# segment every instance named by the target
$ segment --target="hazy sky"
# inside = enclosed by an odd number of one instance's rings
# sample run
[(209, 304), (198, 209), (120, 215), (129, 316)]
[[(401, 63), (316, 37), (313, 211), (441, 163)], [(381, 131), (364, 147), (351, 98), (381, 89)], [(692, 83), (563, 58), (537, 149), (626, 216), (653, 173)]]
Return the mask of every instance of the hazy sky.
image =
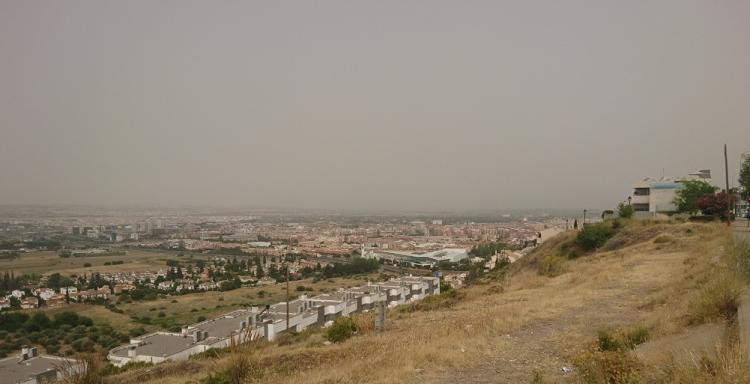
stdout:
[(750, 151), (750, 1), (700, 1), (310, 1), (0, 1), (0, 204), (67, 204), (225, 205), (279, 207), (389, 209), (610, 208), (629, 194), (631, 183), (645, 176), (677, 176), (708, 167), (723, 186), (723, 143), (729, 144), (731, 172), (736, 175), (740, 151)]

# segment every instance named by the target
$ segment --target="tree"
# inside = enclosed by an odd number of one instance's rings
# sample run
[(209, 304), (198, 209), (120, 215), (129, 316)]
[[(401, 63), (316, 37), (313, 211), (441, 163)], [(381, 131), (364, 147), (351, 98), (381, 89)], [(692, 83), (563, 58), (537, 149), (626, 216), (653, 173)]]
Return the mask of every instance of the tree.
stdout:
[(334, 322), (328, 330), (326, 334), (326, 338), (330, 341), (334, 343), (339, 343), (344, 341), (353, 336), (357, 329), (355, 324), (353, 320), (349, 317), (338, 317)]
[(623, 203), (618, 204), (618, 216), (621, 218), (630, 218), (633, 216), (634, 212), (632, 205)]
[(586, 251), (591, 251), (604, 245), (606, 241), (614, 235), (614, 231), (611, 226), (610, 226), (605, 223), (600, 223), (596, 224), (586, 225), (578, 234), (576, 238), (576, 244)]
[(714, 216), (726, 221), (729, 208), (734, 202), (734, 197), (724, 192), (707, 194), (698, 199), (697, 203), (701, 211), (705, 215)]
[(58, 289), (61, 287), (62, 277), (59, 273), (53, 273), (53, 274), (49, 276), (47, 284), (48, 287), (54, 289)]
[(677, 191), (674, 202), (677, 207), (678, 212), (688, 213), (692, 214), (697, 213), (700, 209), (698, 205), (698, 200), (702, 197), (708, 194), (713, 194), (719, 189), (706, 181), (698, 180), (683, 181), (683, 188)]
[(750, 157), (746, 157), (743, 162), (741, 166), (740, 172), (739, 183), (744, 189), (742, 198), (746, 199), (750, 199)]

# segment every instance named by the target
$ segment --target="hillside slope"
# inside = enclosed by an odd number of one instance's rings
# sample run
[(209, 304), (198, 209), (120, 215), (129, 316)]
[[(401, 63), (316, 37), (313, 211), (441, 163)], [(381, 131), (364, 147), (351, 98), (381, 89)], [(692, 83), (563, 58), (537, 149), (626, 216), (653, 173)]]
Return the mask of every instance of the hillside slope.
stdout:
[[(725, 279), (730, 232), (722, 225), (687, 223), (661, 224), (632, 222), (617, 230), (617, 234), (595, 252), (572, 254), (569, 249), (576, 235), (572, 232), (563, 233), (511, 267), (505, 274), (491, 276), (452, 295), (433, 301), (433, 305), (396, 309), (389, 312), (388, 330), (378, 333), (363, 327), (358, 335), (340, 344), (324, 345), (322, 333), (308, 332), (272, 343), (245, 348), (244, 369), (252, 371), (251, 383), (445, 383), (464, 382), (493, 383), (598, 381), (589, 372), (589, 363), (598, 364), (596, 357), (586, 360), (601, 331), (640, 327), (650, 340), (658, 340), (704, 323), (713, 324), (721, 338), (726, 334), (721, 311), (712, 311), (713, 297), (706, 297), (706, 287), (713, 281), (729, 281), (727, 288), (734, 295), (738, 281)], [(220, 353), (219, 356), (132, 370), (106, 379), (113, 383), (149, 383), (222, 382), (205, 378), (210, 373), (230, 369), (238, 364), (236, 357)], [(660, 366), (650, 367), (647, 362), (633, 362), (635, 374), (663, 382), (677, 379), (674, 372), (667, 374)], [(579, 256), (570, 260), (565, 254)], [(551, 259), (555, 268), (548, 268)]]

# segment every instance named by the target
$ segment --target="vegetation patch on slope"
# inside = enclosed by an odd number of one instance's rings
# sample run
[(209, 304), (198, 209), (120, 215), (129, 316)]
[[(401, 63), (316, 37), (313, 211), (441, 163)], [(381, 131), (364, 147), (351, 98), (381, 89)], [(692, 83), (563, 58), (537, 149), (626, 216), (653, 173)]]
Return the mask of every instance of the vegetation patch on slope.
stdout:
[[(326, 332), (316, 332), (288, 343), (283, 340), (259, 344), (255, 353), (260, 359), (261, 374), (243, 381), (280, 384), (302, 382), (315, 384), (352, 382), (365, 383), (436, 383), (484, 381), (527, 382), (536, 378), (538, 382), (625, 382), (667, 377), (634, 356), (632, 348), (646, 340), (654, 340), (689, 327), (693, 300), (699, 296), (714, 272), (726, 263), (721, 257), (726, 238), (725, 227), (715, 224), (677, 223), (644, 223), (621, 220), (612, 237), (599, 247), (571, 258), (561, 250), (566, 242), (575, 249), (578, 232), (569, 231), (544, 243), (535, 251), (512, 265), (503, 273), (491, 274), (464, 288), (438, 296), (423, 303), (414, 303), (388, 312), (385, 331), (372, 331), (370, 315), (352, 318), (357, 333), (342, 342), (326, 344)], [(200, 383), (211, 372), (216, 379), (232, 360), (226, 353), (218, 357), (159, 365), (160, 376), (137, 370), (106, 378), (111, 383)], [(562, 261), (554, 277), (539, 276), (539, 267), (553, 256)], [(625, 241), (608, 252), (608, 244), (619, 236)], [(723, 322), (725, 316), (705, 317), (708, 322)], [(573, 373), (561, 372), (561, 366), (573, 367)], [(668, 236), (670, 241), (653, 241), (660, 236)]]

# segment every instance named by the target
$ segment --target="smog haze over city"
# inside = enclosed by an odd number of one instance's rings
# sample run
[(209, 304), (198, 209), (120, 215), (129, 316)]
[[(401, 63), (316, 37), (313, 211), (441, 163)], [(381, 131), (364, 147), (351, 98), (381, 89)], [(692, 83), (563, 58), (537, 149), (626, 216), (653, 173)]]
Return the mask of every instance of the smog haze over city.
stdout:
[[(200, 1), (0, 1), (0, 205), (184, 206), (433, 211), (517, 209), (557, 209), (610, 208), (627, 197), (632, 183), (645, 177), (684, 175), (702, 168), (723, 172), (722, 144), (732, 147), (750, 141), (750, 3), (742, 1), (659, 1), (655, 2), (539, 1), (204, 2)], [(729, 172), (736, 175), (739, 164), (733, 156)]]
[(358, 0), (148, 0), (0, 0), (0, 384), (445, 384), (449, 383), (750, 384), (750, 0)]

